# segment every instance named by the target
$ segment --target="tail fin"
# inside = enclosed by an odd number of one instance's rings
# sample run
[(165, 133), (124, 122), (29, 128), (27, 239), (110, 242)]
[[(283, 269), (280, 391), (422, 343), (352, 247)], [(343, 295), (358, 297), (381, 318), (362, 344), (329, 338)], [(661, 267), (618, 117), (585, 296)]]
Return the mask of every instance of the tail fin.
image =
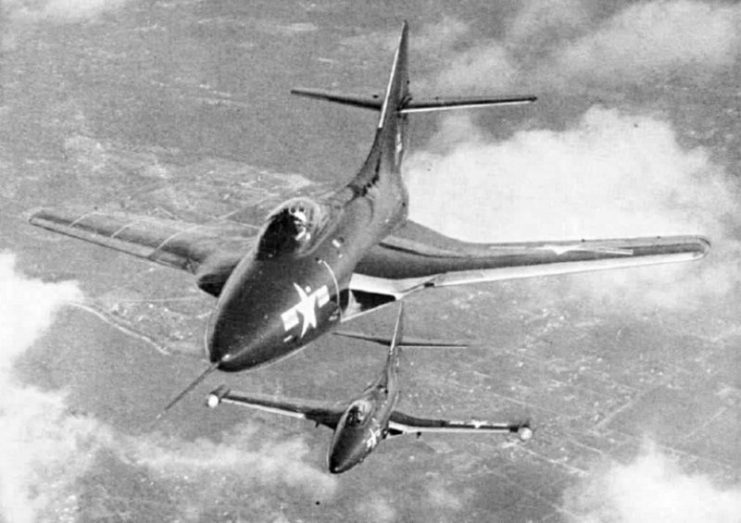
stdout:
[(381, 114), (379, 119), (378, 128), (382, 128), (391, 122), (395, 122), (398, 118), (397, 111), (400, 111), (405, 103), (411, 99), (409, 91), (408, 62), (408, 24), (405, 20), (402, 25), (402, 29), (400, 39), (395, 53), (391, 71), (385, 94), (381, 108)]
[(506, 105), (514, 105), (534, 102), (537, 98), (532, 95), (465, 96), (461, 97), (437, 97), (414, 100), (409, 91), (408, 62), (408, 24), (405, 20), (402, 26), (402, 30), (398, 46), (395, 54), (391, 73), (384, 97), (377, 94), (363, 95), (305, 88), (293, 88), (290, 93), (300, 96), (328, 101), (381, 112), (378, 128), (384, 127), (389, 117), (398, 115), (392, 113), (405, 114), (457, 109), (467, 109)]
[(386, 363), (386, 368), (389, 369), (398, 365), (401, 352), (401, 342), (403, 337), (404, 323), (404, 310), (403, 303), (400, 302), (399, 307), (399, 311), (390, 343)]

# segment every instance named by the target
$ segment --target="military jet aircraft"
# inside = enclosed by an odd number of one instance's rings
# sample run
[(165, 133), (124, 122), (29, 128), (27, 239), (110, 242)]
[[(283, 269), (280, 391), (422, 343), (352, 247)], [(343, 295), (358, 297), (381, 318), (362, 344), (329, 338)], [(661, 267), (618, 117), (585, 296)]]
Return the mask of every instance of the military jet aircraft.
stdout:
[[(223, 385), (208, 394), (207, 405), (213, 409), (222, 403), (231, 403), (289, 416), (303, 418), (328, 427), (334, 431), (328, 457), (328, 467), (331, 473), (342, 473), (361, 463), (385, 437), (412, 433), (421, 434), (427, 432), (486, 432), (518, 435), (521, 440), (526, 441), (532, 437), (532, 430), (527, 422), (507, 423), (496, 423), (485, 421), (452, 421), (414, 417), (395, 410), (400, 394), (398, 371), (403, 337), (403, 308), (401, 304), (384, 368), (379, 377), (360, 394), (346, 405), (295, 400), (280, 400), (264, 395), (248, 395), (231, 391)], [(372, 341), (378, 341), (377, 337), (368, 337)]]
[(408, 26), (404, 22), (384, 96), (364, 96), (309, 89), (295, 89), (292, 93), (380, 112), (380, 116), (371, 150), (356, 176), (349, 183), (324, 198), (315, 200), (304, 197), (290, 199), (271, 212), (257, 236), (251, 228), (233, 223), (196, 224), (120, 212), (52, 210), (39, 210), (29, 218), (32, 224), (192, 273), (200, 289), (219, 298), (206, 329), (206, 350), (212, 365), (176, 398), (175, 402), (213, 370), (241, 371), (265, 364), (295, 352), (339, 324), (428, 288), (661, 263), (695, 260), (705, 255), (711, 244), (701, 236), (652, 237), (621, 239), (476, 244), (455, 240), (407, 219), (408, 195), (400, 171), (408, 140), (408, 115), (422, 112), (534, 102), (534, 96), (471, 97), (418, 99), (410, 94), (407, 62)]

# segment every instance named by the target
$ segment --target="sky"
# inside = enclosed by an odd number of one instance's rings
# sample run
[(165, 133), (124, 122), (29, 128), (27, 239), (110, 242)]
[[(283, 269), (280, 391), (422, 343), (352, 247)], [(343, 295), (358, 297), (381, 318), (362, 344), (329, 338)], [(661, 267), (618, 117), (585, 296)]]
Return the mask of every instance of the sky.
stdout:
[[(741, 156), (738, 99), (741, 7), (732, 2), (675, 0), (619, 3), (567, 0), (552, 2), (408, 2), (402, 7), (326, 2), (141, 2), (137, 0), (12, 0), (4, 2), (0, 63), (0, 224), (0, 378), (4, 392), (0, 400), (0, 518), (7, 522), (124, 520), (203, 521), (739, 521), (741, 502), (738, 405), (741, 400), (738, 197)], [(149, 209), (190, 220), (207, 220), (242, 204), (257, 218), (296, 188), (326, 189), (349, 179), (369, 147), (375, 116), (287, 97), (294, 84), (373, 92), (382, 90), (402, 19), (410, 21), (412, 92), (424, 94), (534, 93), (540, 100), (525, 107), (420, 117), (412, 122), (413, 145), (404, 162), (412, 218), (449, 235), (472, 241), (540, 240), (703, 233), (714, 243), (710, 257), (696, 263), (446, 290), (413, 299), (407, 308), (411, 333), (475, 340), (466, 354), (407, 354), (402, 408), (412, 414), (495, 418), (528, 415), (537, 430), (531, 443), (444, 436), (388, 441), (359, 468), (339, 477), (325, 472), (329, 433), (304, 422), (224, 408), (206, 412), (202, 396), (222, 379), (244, 390), (335, 401), (350, 397), (381, 368), (383, 352), (329, 340), (248, 376), (213, 377), (156, 427), (150, 423), (160, 408), (200, 370), (201, 332), (213, 304), (186, 276), (31, 228), (24, 221), (30, 209), (46, 205)], [(392, 316), (383, 313), (358, 323), (369, 330), (391, 329)]]

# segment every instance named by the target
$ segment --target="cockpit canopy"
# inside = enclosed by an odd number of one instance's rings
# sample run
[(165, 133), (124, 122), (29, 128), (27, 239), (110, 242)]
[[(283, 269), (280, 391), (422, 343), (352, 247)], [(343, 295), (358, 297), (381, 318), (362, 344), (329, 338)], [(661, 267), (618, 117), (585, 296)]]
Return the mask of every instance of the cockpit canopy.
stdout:
[(347, 410), (346, 426), (355, 426), (363, 424), (367, 418), (371, 410), (371, 404), (366, 400), (358, 400)]
[(267, 259), (302, 251), (312, 243), (328, 219), (327, 209), (314, 201), (306, 198), (295, 198), (284, 203), (269, 215), (259, 241), (257, 250), (259, 259)]

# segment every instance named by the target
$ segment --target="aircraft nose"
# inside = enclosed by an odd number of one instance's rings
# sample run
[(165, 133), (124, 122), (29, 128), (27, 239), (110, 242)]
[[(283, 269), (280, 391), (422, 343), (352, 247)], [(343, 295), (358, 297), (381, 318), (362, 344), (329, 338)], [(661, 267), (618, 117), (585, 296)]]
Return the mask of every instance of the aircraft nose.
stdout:
[(219, 370), (230, 372), (244, 370), (268, 362), (281, 356), (283, 350), (289, 348), (284, 341), (285, 333), (281, 324), (277, 324), (262, 316), (250, 319), (247, 314), (237, 318), (223, 311), (216, 311), (209, 324), (206, 336), (206, 350), (211, 363), (219, 363)]
[(357, 464), (356, 462), (350, 459), (345, 458), (337, 456), (335, 453), (332, 453), (329, 458), (328, 466), (330, 473), (335, 474), (339, 474), (344, 472), (348, 470)]
[(342, 431), (336, 437), (332, 444), (328, 459), (328, 468), (331, 473), (336, 474), (342, 473), (352, 468), (362, 462), (366, 455), (365, 448), (362, 441), (358, 434), (348, 433)]

